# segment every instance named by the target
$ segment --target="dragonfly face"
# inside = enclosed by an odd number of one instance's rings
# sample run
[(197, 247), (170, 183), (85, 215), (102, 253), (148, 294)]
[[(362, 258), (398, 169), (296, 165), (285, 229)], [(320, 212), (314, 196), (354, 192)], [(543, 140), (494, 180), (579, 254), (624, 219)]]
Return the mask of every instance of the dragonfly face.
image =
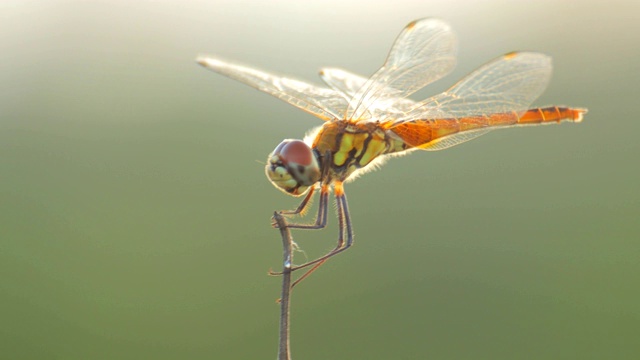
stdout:
[(451, 27), (443, 20), (426, 18), (410, 22), (398, 36), (384, 64), (369, 78), (336, 68), (322, 68), (320, 75), (325, 87), (204, 56), (196, 59), (204, 67), (270, 94), (326, 121), (309, 141), (285, 140), (269, 155), (266, 173), (271, 182), (282, 191), (295, 196), (307, 193), (297, 210), (280, 213), (286, 215), (301, 215), (316, 190), (320, 190), (318, 213), (314, 224), (287, 224), (289, 228), (318, 229), (326, 226), (329, 192), (333, 188), (340, 231), (336, 248), (326, 255), (293, 269), (322, 263), (332, 256), (349, 248), (354, 240), (343, 183), (381, 163), (385, 159), (414, 150), (438, 151), (461, 144), (497, 129), (554, 123), (582, 121), (586, 109), (557, 106), (530, 108), (533, 101), (541, 95), (551, 78), (552, 63), (549, 56), (533, 52), (516, 52), (503, 55), (487, 63), (459, 81), (446, 91), (420, 101), (409, 99), (410, 95), (448, 74), (455, 66), (457, 42)]
[(287, 139), (280, 143), (269, 156), (265, 171), (267, 176), (273, 185), (288, 194), (296, 196), (303, 195), (309, 188), (320, 180), (321, 173), (318, 161), (315, 154), (307, 144), (300, 140)]

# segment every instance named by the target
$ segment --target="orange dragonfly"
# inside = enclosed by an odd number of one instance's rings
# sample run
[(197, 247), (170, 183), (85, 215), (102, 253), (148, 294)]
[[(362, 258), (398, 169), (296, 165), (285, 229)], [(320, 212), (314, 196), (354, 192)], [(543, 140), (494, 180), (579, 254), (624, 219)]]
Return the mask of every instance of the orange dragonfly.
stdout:
[(409, 95), (448, 74), (454, 67), (456, 59), (456, 38), (449, 25), (442, 20), (429, 18), (410, 22), (397, 37), (384, 64), (369, 79), (337, 68), (323, 68), (319, 74), (328, 88), (203, 56), (196, 59), (202, 66), (274, 96), (322, 119), (325, 123), (310, 133), (304, 141), (288, 139), (280, 143), (268, 157), (265, 174), (278, 189), (295, 196), (306, 195), (297, 209), (280, 213), (287, 215), (303, 214), (315, 191), (320, 189), (320, 199), (315, 224), (289, 224), (292, 229), (320, 229), (326, 227), (329, 192), (333, 188), (337, 205), (339, 233), (337, 246), (325, 255), (301, 265), (291, 266), (293, 270), (315, 265), (303, 278), (329, 258), (349, 248), (353, 242), (353, 231), (343, 184), (376, 167), (392, 156), (403, 155), (417, 149), (430, 151), (446, 149), (478, 137), (495, 129), (527, 125), (557, 123), (564, 120), (580, 123), (587, 109), (558, 106), (529, 109), (532, 102), (541, 95), (550, 80), (552, 68), (551, 57), (533, 52), (515, 52), (504, 55), (484, 65), (444, 92), (421, 101), (408, 100)]

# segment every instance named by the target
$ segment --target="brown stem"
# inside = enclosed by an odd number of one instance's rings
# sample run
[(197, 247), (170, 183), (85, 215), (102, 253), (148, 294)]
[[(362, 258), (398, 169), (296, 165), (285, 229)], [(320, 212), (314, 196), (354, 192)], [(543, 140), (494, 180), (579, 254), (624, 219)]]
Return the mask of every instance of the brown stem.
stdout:
[(290, 308), (291, 280), (293, 254), (292, 256), (293, 242), (290, 232), (285, 219), (280, 213), (274, 212), (274, 219), (278, 226), (282, 238), (283, 246), (283, 259), (282, 282), (282, 289), (280, 301), (281, 308), (279, 342), (278, 360), (291, 360), (290, 349), (290, 330), (289, 332)]

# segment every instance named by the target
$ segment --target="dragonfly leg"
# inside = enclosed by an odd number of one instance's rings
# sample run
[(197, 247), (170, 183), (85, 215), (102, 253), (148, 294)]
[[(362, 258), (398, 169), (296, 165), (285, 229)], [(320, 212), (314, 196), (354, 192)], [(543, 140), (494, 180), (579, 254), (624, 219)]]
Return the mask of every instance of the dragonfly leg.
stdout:
[[(319, 206), (318, 207), (318, 213), (315, 222), (312, 224), (287, 224), (287, 228), (302, 229), (321, 229), (325, 227), (327, 222), (328, 205), (329, 189), (329, 185), (321, 185)], [(308, 194), (297, 209), (293, 211), (286, 213), (281, 211), (281, 214), (290, 215), (297, 214), (303, 211), (310, 201), (312, 193), (310, 190), (310, 194)], [(277, 226), (274, 224), (275, 228)]]
[(348, 249), (353, 243), (353, 232), (348, 208), (347, 199), (341, 182), (336, 182), (334, 186), (338, 213), (339, 227), (340, 228), (338, 242), (336, 246), (333, 250), (317, 259), (303, 264), (292, 267), (292, 271), (298, 270), (304, 268), (314, 265), (310, 270), (294, 283), (295, 284), (299, 283), (299, 281), (307, 277), (310, 273), (314, 271), (326, 261), (333, 256)]
[(304, 215), (307, 209), (307, 206), (311, 204), (311, 201), (316, 187), (314, 186), (309, 189), (309, 191), (303, 200), (295, 210), (285, 210), (278, 212), (282, 215), (288, 216), (302, 214), (300, 215)]
[[(293, 271), (313, 266), (300, 277), (296, 281), (292, 283), (292, 287), (298, 284), (325, 263), (330, 258), (335, 255), (348, 249), (353, 243), (353, 233), (346, 196), (341, 183), (336, 181), (335, 188), (335, 192), (337, 207), (339, 227), (339, 236), (337, 244), (333, 250), (319, 258), (303, 264), (292, 267), (290, 271)], [(271, 272), (271, 275), (281, 275), (281, 273)], [(325, 213), (326, 211), (326, 204), (325, 206)]]

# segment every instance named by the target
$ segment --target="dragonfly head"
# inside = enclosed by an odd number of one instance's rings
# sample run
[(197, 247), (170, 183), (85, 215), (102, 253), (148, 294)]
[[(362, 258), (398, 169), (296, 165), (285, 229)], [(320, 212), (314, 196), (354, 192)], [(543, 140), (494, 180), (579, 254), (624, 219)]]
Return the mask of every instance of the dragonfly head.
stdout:
[(270, 181), (279, 189), (291, 195), (299, 196), (305, 193), (309, 187), (320, 181), (321, 173), (315, 154), (307, 144), (300, 140), (287, 139), (280, 143), (268, 157), (266, 168), (266, 174)]

